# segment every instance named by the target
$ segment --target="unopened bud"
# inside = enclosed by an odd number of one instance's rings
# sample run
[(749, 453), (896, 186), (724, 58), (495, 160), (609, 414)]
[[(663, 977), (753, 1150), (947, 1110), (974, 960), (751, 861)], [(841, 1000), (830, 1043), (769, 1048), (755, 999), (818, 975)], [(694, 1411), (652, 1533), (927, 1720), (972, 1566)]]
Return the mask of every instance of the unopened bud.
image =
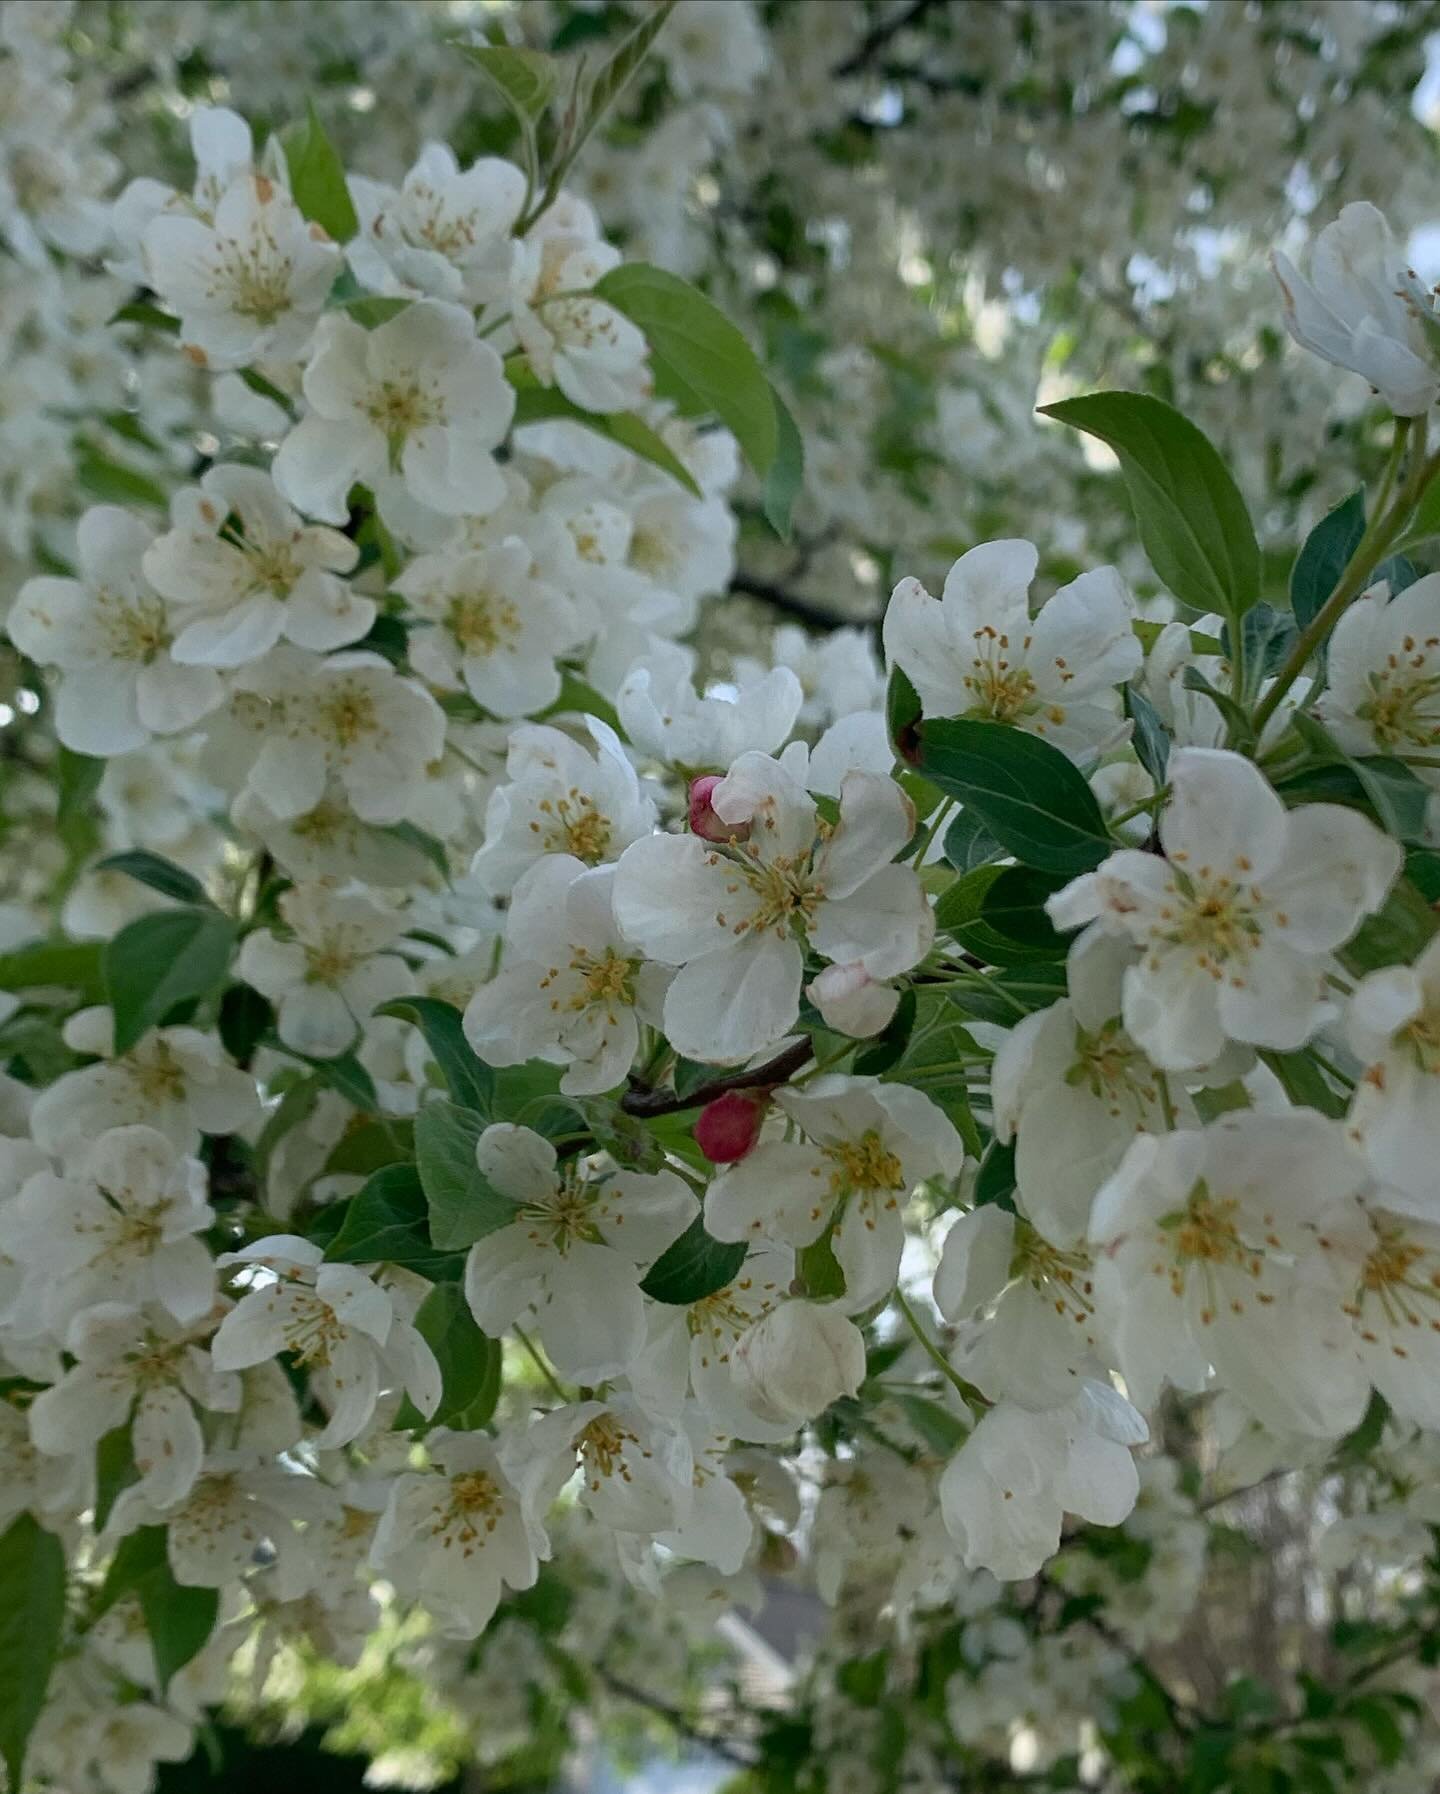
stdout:
[(769, 1092), (733, 1090), (715, 1098), (703, 1107), (694, 1127), (694, 1137), (704, 1153), (714, 1164), (733, 1163), (746, 1156), (757, 1143), (769, 1101)]
[(711, 807), (711, 795), (723, 781), (724, 775), (705, 775), (694, 780), (690, 786), (688, 804), (688, 819), (691, 832), (705, 840), (720, 843), (747, 838), (751, 829), (748, 822), (728, 824)]

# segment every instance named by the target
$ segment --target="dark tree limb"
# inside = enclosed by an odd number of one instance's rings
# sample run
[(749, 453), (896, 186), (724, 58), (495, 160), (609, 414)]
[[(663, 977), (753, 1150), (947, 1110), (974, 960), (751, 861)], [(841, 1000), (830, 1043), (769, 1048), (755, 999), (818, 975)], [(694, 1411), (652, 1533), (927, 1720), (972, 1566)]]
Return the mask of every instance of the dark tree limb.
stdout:
[(792, 1045), (765, 1064), (755, 1069), (717, 1078), (679, 1097), (674, 1091), (633, 1087), (622, 1097), (620, 1106), (625, 1113), (644, 1118), (656, 1117), (701, 1106), (730, 1091), (772, 1088), (786, 1081), (813, 1057), (813, 1043), (808, 1038)]
[(903, 31), (916, 23), (937, 4), (939, 0), (908, 0), (875, 24), (852, 53), (832, 68), (831, 75), (841, 78), (863, 72), (878, 53)]

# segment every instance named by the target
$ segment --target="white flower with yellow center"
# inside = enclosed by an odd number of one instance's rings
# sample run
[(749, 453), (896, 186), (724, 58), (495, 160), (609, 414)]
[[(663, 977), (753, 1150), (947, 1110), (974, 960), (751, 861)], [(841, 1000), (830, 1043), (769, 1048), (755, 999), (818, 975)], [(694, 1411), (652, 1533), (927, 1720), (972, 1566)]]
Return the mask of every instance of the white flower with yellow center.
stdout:
[(611, 1531), (651, 1535), (680, 1525), (689, 1512), (693, 1491), (694, 1460), (689, 1435), (681, 1425), (648, 1413), (631, 1395), (617, 1394), (604, 1401), (587, 1401), (555, 1409), (530, 1426), (512, 1452), (513, 1471), (537, 1519), (578, 1471), (576, 1494), (580, 1504)]
[(1321, 1243), (1332, 1229), (1343, 1227), (1353, 1199), (1367, 1181), (1366, 1167), (1346, 1141), (1344, 1127), (1309, 1109), (1277, 1114), (1250, 1112), (1227, 1115), (1203, 1130), (1138, 1136), (1120, 1166), (1096, 1196), (1089, 1234), (1095, 1252), (1094, 1295), (1103, 1332), (1134, 1401), (1149, 1410), (1166, 1382), (1193, 1394), (1204, 1389), (1212, 1366), (1223, 1386), (1265, 1426), (1276, 1432), (1335, 1438), (1359, 1421), (1367, 1393), (1339, 1301), (1345, 1273)]
[(497, 718), (519, 717), (545, 709), (560, 696), (561, 681), (555, 660), (575, 644), (579, 633), (571, 604), (563, 594), (536, 576), (530, 549), (516, 536), (476, 551), (434, 553), (416, 558), (394, 583), (413, 613), (429, 625), (413, 632), (409, 653), (416, 673), (440, 688), (463, 689)]
[(63, 744), (77, 752), (108, 757), (141, 747), (154, 735), (173, 734), (193, 727), (221, 701), (222, 689), (218, 674), (211, 668), (178, 664), (171, 653), (176, 629), (164, 600), (143, 575), (143, 560), (153, 536), (139, 518), (115, 506), (97, 506), (83, 514), (77, 529), (78, 578), (43, 576), (28, 580), (19, 591), (5, 623), (12, 643), (33, 661), (61, 672), (55, 707), (55, 727)]
[(108, 1128), (142, 1123), (163, 1133), (179, 1151), (194, 1151), (201, 1135), (238, 1132), (259, 1116), (255, 1077), (231, 1063), (218, 1039), (191, 1026), (151, 1029), (124, 1055), (113, 1055), (113, 1014), (105, 1007), (78, 1010), (64, 1024), (63, 1037), (72, 1050), (99, 1055), (102, 1061), (64, 1074), (36, 1096), (31, 1118), (32, 1134), (44, 1149), (62, 1157), (85, 1146)]
[(348, 184), (361, 228), (345, 252), (358, 281), (370, 290), (391, 295), (421, 296), (478, 305), (504, 293), (514, 249), (511, 233), (525, 202), (526, 180), (520, 168), (498, 157), (483, 157), (461, 172), (452, 149), (442, 143), (428, 143), (397, 189), (353, 175)]
[(790, 735), (804, 698), (798, 679), (788, 668), (777, 668), (738, 690), (702, 695), (693, 688), (696, 657), (692, 650), (666, 642), (630, 667), (619, 689), (616, 706), (629, 740), (644, 757), (693, 773), (731, 764), (744, 751), (777, 754)]
[(735, 831), (726, 844), (687, 835), (653, 835), (631, 845), (621, 858), (615, 885), (615, 912), (622, 930), (647, 957), (680, 968), (666, 998), (663, 1027), (672, 1046), (689, 1057), (719, 1063), (743, 1060), (780, 1040), (797, 1020), (806, 946), (838, 964), (859, 964), (872, 979), (884, 980), (917, 965), (933, 939), (933, 920), (923, 888), (913, 868), (892, 863), (914, 832), (913, 808), (897, 783), (872, 774), (852, 773), (842, 783), (838, 824), (822, 824), (812, 798), (782, 764), (760, 753), (746, 753), (708, 796), (719, 824)]
[(596, 717), (583, 719), (596, 748), (593, 753), (561, 730), (542, 724), (522, 724), (511, 731), (504, 782), (492, 791), (485, 812), (485, 841), (472, 861), (471, 874), (483, 889), (497, 896), (509, 894), (524, 871), (545, 855), (568, 855), (590, 867), (616, 859), (631, 842), (650, 833), (655, 821), (655, 802), (641, 783), (616, 734)]
[(1379, 1180), (1387, 1186), (1386, 1203), (1432, 1221), (1440, 1221), (1440, 1195), (1435, 1172), (1440, 1162), (1440, 941), (1432, 941), (1411, 966), (1387, 966), (1369, 974), (1355, 987), (1347, 1017), (1350, 1043), (1366, 1064), (1350, 1104), (1348, 1126)]
[(105, 1302), (80, 1314), (68, 1332), (67, 1347), (74, 1361), (61, 1380), (38, 1395), (30, 1408), (31, 1437), (40, 1451), (63, 1456), (93, 1449), (104, 1435), (127, 1424), (141, 1492), (159, 1509), (185, 1497), (201, 1471), (205, 1441), (196, 1412), (234, 1412), (240, 1405), (240, 1378), (216, 1370), (202, 1344), (212, 1328), (209, 1320), (194, 1328), (181, 1328), (162, 1312)]
[(197, 487), (183, 488), (171, 502), (172, 528), (149, 547), (143, 560), (148, 579), (173, 606), (177, 632), (172, 653), (180, 663), (230, 668), (257, 660), (283, 637), (298, 646), (322, 653), (358, 641), (370, 628), (377, 612), (375, 602), (352, 591), (342, 576), (354, 570), (359, 552), (354, 542), (333, 529), (306, 524), (278, 494), (270, 478), (258, 469), (235, 464), (210, 468)]
[(1160, 1069), (1198, 1068), (1216, 1060), (1229, 1039), (1283, 1050), (1302, 1046), (1328, 1013), (1324, 986), (1332, 955), (1384, 901), (1401, 865), (1401, 849), (1358, 812), (1323, 802), (1288, 811), (1252, 762), (1225, 750), (1186, 747), (1171, 754), (1168, 773), (1171, 795), (1158, 823), (1163, 856), (1122, 849), (1048, 900), (1050, 918), (1062, 929), (1087, 924), (1135, 943), (1141, 958), (1124, 972), (1122, 1017), (1128, 1034)]
[(360, 1267), (324, 1263), (321, 1248), (295, 1235), (273, 1235), (219, 1259), (220, 1266), (254, 1267), (252, 1285), (221, 1323), (210, 1346), (213, 1364), (221, 1372), (241, 1371), (288, 1353), (303, 1368), (330, 1418), (314, 1442), (321, 1449), (341, 1446), (358, 1437), (369, 1426), (382, 1390), (403, 1388), (423, 1415), (433, 1413), (441, 1395), (440, 1371), (430, 1348), (414, 1327), (397, 1312), (391, 1295)]
[(353, 649), (323, 658), (283, 644), (262, 661), (234, 676), (231, 719), (241, 738), (252, 744), (245, 782), (277, 819), (288, 820), (315, 810), (334, 780), (360, 820), (384, 826), (413, 818), (425, 792), (431, 769), (445, 750), (445, 716), (435, 700), (418, 681), (403, 676), (379, 655)]
[(214, 1266), (206, 1245), (198, 1237), (216, 1218), (206, 1199), (205, 1170), (198, 1160), (180, 1155), (165, 1136), (147, 1126), (127, 1126), (102, 1133), (66, 1177), (42, 1170), (28, 1178), (17, 1197), (0, 1210), (0, 1249), (42, 1285), (53, 1331), (61, 1335), (73, 1315), (100, 1302), (157, 1303), (181, 1322), (193, 1322), (209, 1311), (215, 1296)]
[(618, 1170), (607, 1175), (587, 1163), (559, 1165), (554, 1145), (528, 1128), (502, 1122), (486, 1128), (476, 1144), (476, 1163), (490, 1188), (514, 1206), (514, 1216), (471, 1247), (465, 1269), (465, 1293), (478, 1326), (496, 1338), (529, 1313), (551, 1358), (562, 1377), (591, 1384), (622, 1374), (644, 1345), (645, 1320), (639, 1268), (658, 1258), (697, 1216), (697, 1202), (684, 1182), (672, 1171), (644, 1174)]
[[(1440, 574), (1426, 574), (1392, 597), (1383, 581), (1344, 611), (1331, 637), (1327, 656), (1328, 682), (1317, 709), (1339, 743), (1351, 753), (1430, 757), (1440, 751)], [(1433, 766), (1417, 766), (1417, 776), (1434, 786), (1440, 780)]]
[(527, 1515), (521, 1493), (503, 1465), (492, 1441), (478, 1432), (457, 1432), (441, 1427), (428, 1434), (425, 1442), (430, 1469), (401, 1475), (394, 1483), (371, 1550), (371, 1566), (404, 1596), (418, 1600), (450, 1636), (473, 1639), (487, 1627), (504, 1588), (525, 1589), (535, 1582), (541, 1557), (549, 1556), (548, 1543), (538, 1522)]
[(593, 236), (552, 229), (547, 217), (516, 251), (510, 279), (510, 323), (536, 377), (585, 410), (604, 413), (630, 408), (644, 401), (651, 387), (645, 336), (627, 317), (588, 290), (622, 261), (619, 251)]
[(802, 1090), (781, 1089), (775, 1103), (805, 1138), (765, 1141), (712, 1181), (705, 1197), (706, 1226), (715, 1238), (731, 1241), (767, 1239), (802, 1248), (816, 1241), (834, 1221), (833, 1250), (846, 1276), (845, 1308), (858, 1312), (887, 1294), (894, 1285), (905, 1237), (904, 1208), (912, 1191), (925, 1179), (957, 1177), (964, 1160), (963, 1143), (947, 1115), (922, 1092), (900, 1083), (832, 1074), (815, 1079)]
[(306, 220), (287, 190), (266, 174), (240, 174), (219, 199), (212, 222), (173, 211), (162, 212), (146, 226), (141, 243), (149, 284), (180, 317), (181, 344), (201, 365), (232, 369), (260, 360), (291, 361), (304, 350), (342, 264), (341, 251), (318, 224)]
[(492, 453), (508, 433), (516, 398), (493, 347), (477, 338), (473, 316), (461, 307), (423, 299), (369, 332), (341, 312), (326, 313), (316, 333), (316, 347), (303, 378), (309, 412), (287, 435), (276, 456), (272, 473), (281, 494), (299, 509), (330, 523), (344, 524), (348, 517), (348, 492), (357, 481), (370, 485), (384, 509), (391, 496), (446, 516), (482, 515), (502, 503), (507, 489)]
[(1107, 567), (1087, 572), (1052, 595), (1032, 620), (1028, 593), (1038, 565), (1038, 552), (1028, 541), (1004, 540), (981, 544), (953, 564), (938, 602), (914, 578), (903, 579), (893, 592), (882, 626), (887, 659), (911, 680), (927, 717), (971, 717), (1009, 724), (1044, 738), (1077, 760), (1091, 760), (1122, 733), (1112, 690), (1139, 669), (1143, 652), (1133, 630), (1134, 602), (1116, 569)]
[(1358, 1202), (1338, 1224), (1324, 1228), (1322, 1243), (1341, 1283), (1344, 1310), (1352, 1322), (1354, 1348), (1365, 1374), (1398, 1418), (1432, 1430), (1440, 1428), (1440, 1226), (1381, 1206), (1389, 1192), (1381, 1190), (1376, 1198)]
[(279, 1039), (296, 1051), (315, 1057), (332, 1057), (348, 1050), (379, 1004), (404, 993), (412, 979), (402, 958), (386, 951), (403, 930), (404, 918), (363, 893), (337, 894), (325, 885), (296, 885), (281, 895), (278, 908), (292, 938), (282, 938), (269, 929), (257, 929), (246, 937), (236, 965), (237, 976), (276, 1004)]
[(476, 990), (465, 1011), (466, 1036), (479, 1057), (496, 1066), (518, 1065), (536, 1057), (567, 1066), (560, 1088), (566, 1094), (591, 1095), (620, 1084), (635, 1059), (641, 1022), (658, 1026), (669, 970), (646, 962), (626, 944), (615, 923), (612, 910), (613, 866), (588, 868), (570, 855), (552, 854), (539, 859), (517, 883), (506, 919), (506, 960), (493, 978)]

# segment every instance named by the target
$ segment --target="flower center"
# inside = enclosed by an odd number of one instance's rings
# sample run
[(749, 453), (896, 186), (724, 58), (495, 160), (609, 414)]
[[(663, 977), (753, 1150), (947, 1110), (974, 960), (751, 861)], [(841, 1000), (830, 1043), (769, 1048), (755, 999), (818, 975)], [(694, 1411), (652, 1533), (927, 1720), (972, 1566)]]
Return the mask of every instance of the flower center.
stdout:
[[(1174, 1296), (1183, 1295), (1192, 1268), (1196, 1270), (1206, 1284), (1208, 1300), (1199, 1317), (1206, 1326), (1213, 1321), (1219, 1301), (1214, 1277), (1221, 1271), (1235, 1272), (1257, 1281), (1263, 1273), (1264, 1253), (1245, 1240), (1239, 1231), (1240, 1205), (1237, 1198), (1213, 1196), (1204, 1178), (1196, 1183), (1185, 1206), (1161, 1218), (1158, 1227), (1171, 1238), (1171, 1263), (1158, 1260), (1151, 1267), (1155, 1274), (1167, 1277)], [(1240, 1312), (1243, 1304), (1233, 1296), (1227, 1304), (1233, 1312)], [(1256, 1298), (1264, 1303), (1271, 1298), (1259, 1293)]]
[(1357, 706), (1356, 714), (1369, 723), (1378, 745), (1387, 748), (1406, 746), (1428, 748), (1440, 741), (1440, 675), (1426, 672), (1430, 653), (1440, 646), (1440, 637), (1428, 637), (1421, 641), (1406, 635), (1398, 652), (1388, 654), (1385, 666), (1370, 673), (1369, 682), (1373, 695)]
[[(1243, 965), (1263, 937), (1259, 915), (1260, 891), (1202, 867), (1193, 877), (1172, 865), (1172, 901), (1160, 908), (1161, 927), (1156, 931), (1157, 939), (1194, 950), (1198, 966), (1219, 981), (1224, 977), (1222, 968), (1231, 963)], [(1283, 927), (1284, 916), (1275, 917)]]
[(515, 640), (520, 631), (520, 619), (515, 606), (508, 601), (484, 592), (474, 592), (453, 598), (446, 615), (446, 625), (464, 652), (476, 656), (487, 655)]
[(361, 963), (365, 955), (353, 945), (348, 943), (343, 933), (338, 932), (326, 936), (319, 944), (303, 946), (306, 963), (305, 979), (307, 983), (337, 986)]
[(169, 646), (171, 638), (162, 601), (158, 598), (128, 598), (102, 587), (95, 595), (100, 624), (109, 651), (116, 659), (148, 663)]
[(1428, 1075), (1440, 1074), (1440, 1007), (1428, 1007), (1395, 1035), (1395, 1044), (1408, 1048), (1418, 1068)]
[(715, 853), (707, 856), (709, 865), (718, 865), (724, 857), (735, 867), (738, 877), (724, 888), (733, 895), (748, 886), (758, 899), (750, 914), (731, 924), (724, 911), (716, 911), (716, 922), (738, 936), (771, 932), (785, 939), (795, 922), (809, 924), (824, 896), (823, 887), (813, 880), (810, 852), (762, 860), (756, 844), (732, 840), (728, 854)]
[(322, 724), (338, 745), (349, 747), (377, 729), (378, 709), (373, 695), (362, 688), (346, 684), (323, 702), (319, 711)]
[(449, 1479), (449, 1501), (438, 1511), (431, 1536), (439, 1536), (447, 1550), (453, 1542), (460, 1544), (463, 1555), (470, 1556), (477, 1545), (494, 1532), (505, 1511), (505, 1500), (495, 1479), (482, 1469), (462, 1473)]
[(1159, 1092), (1147, 1057), (1127, 1039), (1118, 1018), (1111, 1018), (1093, 1033), (1076, 1027), (1076, 1056), (1065, 1075), (1065, 1082), (1072, 1087), (1083, 1086), (1116, 1117), (1130, 1106), (1142, 1116), (1159, 1103)]
[(568, 1176), (552, 1193), (521, 1205), (518, 1218), (529, 1226), (529, 1237), (532, 1243), (565, 1254), (574, 1240), (596, 1242), (600, 1238), (593, 1219), (597, 1193), (593, 1188)]
[(546, 852), (566, 852), (590, 865), (599, 863), (608, 849), (613, 830), (611, 820), (597, 809), (593, 797), (573, 786), (563, 797), (542, 799), (537, 808), (549, 823), (531, 822), (531, 831), (542, 835)]
[[(581, 1460), (591, 1492), (599, 1491), (602, 1480), (618, 1474), (622, 1482), (630, 1483), (633, 1477), (625, 1455), (628, 1446), (639, 1446), (639, 1435), (624, 1426), (613, 1413), (607, 1412), (589, 1423), (581, 1433), (578, 1442)], [(642, 1448), (641, 1456), (647, 1458), (652, 1454)]]
[[(1376, 1223), (1377, 1241), (1364, 1262), (1354, 1301), (1345, 1305), (1345, 1311), (1360, 1324), (1360, 1337), (1369, 1343), (1379, 1343), (1375, 1328), (1364, 1324), (1366, 1305), (1374, 1302), (1388, 1327), (1426, 1327), (1440, 1333), (1440, 1267), (1423, 1268), (1428, 1253), (1424, 1247), (1406, 1236), (1402, 1223)], [(1394, 1355), (1403, 1359), (1409, 1355), (1405, 1347), (1392, 1340), (1389, 1347)]]
[(886, 1206), (894, 1207), (893, 1193), (904, 1191), (905, 1182), (900, 1159), (886, 1148), (877, 1130), (868, 1129), (858, 1139), (823, 1148), (823, 1154), (834, 1166), (829, 1179), (830, 1191), (837, 1196), (853, 1192), (890, 1192), (893, 1198)]
[(1084, 1324), (1094, 1312), (1091, 1256), (1082, 1249), (1062, 1249), (1051, 1244), (1029, 1223), (1020, 1218), (1016, 1224), (1015, 1247), (1010, 1268), (1012, 1278), (1029, 1282), (1036, 1291), (1046, 1293), (1052, 1301), (1056, 1312)]
[[(613, 948), (608, 948), (598, 957), (577, 950), (569, 962), (569, 969), (580, 975), (581, 985), (562, 1005), (560, 999), (552, 999), (551, 1010), (565, 1009), (577, 1013), (597, 1005), (611, 1009), (611, 1021), (616, 1019), (612, 1011), (617, 1007), (633, 1007), (636, 1000), (634, 982), (640, 961), (617, 954)], [(559, 968), (552, 967), (539, 986), (545, 990), (559, 973)]]
[(137, 1054), (132, 1057), (128, 1070), (137, 1092), (148, 1101), (158, 1104), (183, 1099), (186, 1089), (186, 1081), (183, 1069), (166, 1043), (156, 1040), (143, 1055)]
[(329, 1305), (312, 1292), (300, 1290), (283, 1327), (287, 1349), (293, 1353), (300, 1364), (320, 1368), (329, 1367), (334, 1348), (345, 1338), (346, 1330)]
[(418, 430), (443, 421), (444, 408), (437, 395), (424, 392), (417, 380), (403, 381), (381, 381), (371, 389), (365, 408), (367, 415), (387, 439), (392, 470), (398, 470), (400, 453), (408, 436)]

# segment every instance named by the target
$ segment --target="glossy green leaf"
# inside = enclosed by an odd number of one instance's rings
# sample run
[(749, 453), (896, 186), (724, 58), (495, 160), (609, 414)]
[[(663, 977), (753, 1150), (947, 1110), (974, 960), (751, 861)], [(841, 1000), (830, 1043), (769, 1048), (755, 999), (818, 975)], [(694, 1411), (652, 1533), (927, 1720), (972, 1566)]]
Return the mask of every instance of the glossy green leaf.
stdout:
[(442, 1399), (428, 1423), (407, 1402), (397, 1417), (398, 1426), (446, 1426), (459, 1430), (474, 1430), (487, 1424), (494, 1414), (501, 1390), (503, 1356), (500, 1343), (483, 1333), (474, 1321), (459, 1282), (438, 1283), (425, 1298), (415, 1316), (415, 1326), (434, 1352), (442, 1377)]
[(694, 477), (659, 434), (635, 414), (625, 412), (593, 413), (573, 403), (557, 388), (543, 386), (522, 360), (513, 360), (506, 365), (507, 376), (516, 389), (515, 427), (557, 419), (577, 423), (663, 470), (695, 498), (703, 496)]
[(701, 1218), (697, 1217), (680, 1237), (655, 1261), (641, 1284), (642, 1291), (656, 1301), (670, 1306), (687, 1306), (719, 1291), (734, 1281), (746, 1259), (749, 1247), (744, 1243), (718, 1242), (706, 1232)]
[(0, 1536), (0, 1751), (11, 1790), (21, 1789), (27, 1744), (44, 1704), (47, 1687), (60, 1650), (64, 1629), (66, 1577), (65, 1552), (58, 1537), (44, 1528), (28, 1513), (21, 1513)]
[(143, 850), (131, 850), (108, 855), (96, 862), (96, 871), (119, 871), (166, 896), (188, 904), (214, 907), (200, 881), (183, 868), (157, 854)]
[(1073, 875), (1092, 869), (1115, 847), (1095, 797), (1082, 774), (1058, 749), (1034, 736), (1000, 723), (961, 718), (928, 720), (920, 726), (918, 765), (924, 776), (971, 810), (1006, 850), (1025, 863), (1046, 871)]
[(142, 916), (122, 929), (104, 946), (103, 965), (108, 1001), (114, 1013), (115, 1052), (125, 1053), (149, 1028), (158, 1024), (178, 1003), (209, 996), (225, 977), (236, 940), (236, 923), (211, 907), (189, 906)]
[(429, 1228), (429, 1204), (415, 1165), (399, 1162), (377, 1170), (346, 1205), (339, 1230), (324, 1249), (328, 1262), (359, 1264), (386, 1262), (409, 1268), (432, 1280), (459, 1273), (459, 1255), (442, 1253), (432, 1244)]
[(316, 224), (336, 243), (348, 242), (358, 231), (358, 219), (347, 186), (343, 164), (311, 101), (305, 120), (287, 128), (280, 134), (293, 198), (302, 215)]
[(395, 999), (378, 1007), (376, 1014), (396, 1017), (419, 1026), (457, 1106), (489, 1118), (494, 1111), (495, 1077), (493, 1070), (475, 1055), (464, 1036), (462, 1015), (454, 1005), (433, 997), (418, 996)]
[(1179, 600), (1202, 612), (1217, 611), (1233, 620), (1241, 617), (1260, 596), (1261, 560), (1253, 526), (1244, 501), (1220, 455), (1201, 431), (1165, 402), (1146, 394), (1115, 391), (1076, 397), (1042, 408), (1042, 413), (1104, 441), (1118, 456), (1146, 554), (1160, 580)]
[(1311, 530), (1297, 556), (1290, 578), (1291, 609), (1298, 624), (1303, 628), (1313, 619), (1337, 585), (1365, 532), (1366, 522), (1363, 490), (1357, 490), (1335, 507)]
[(516, 1219), (517, 1206), (496, 1192), (482, 1175), (476, 1162), (475, 1147), (487, 1123), (481, 1115), (441, 1100), (423, 1105), (415, 1121), (415, 1136), (418, 1171), (428, 1206), (432, 1244), (443, 1251), (461, 1250)]

